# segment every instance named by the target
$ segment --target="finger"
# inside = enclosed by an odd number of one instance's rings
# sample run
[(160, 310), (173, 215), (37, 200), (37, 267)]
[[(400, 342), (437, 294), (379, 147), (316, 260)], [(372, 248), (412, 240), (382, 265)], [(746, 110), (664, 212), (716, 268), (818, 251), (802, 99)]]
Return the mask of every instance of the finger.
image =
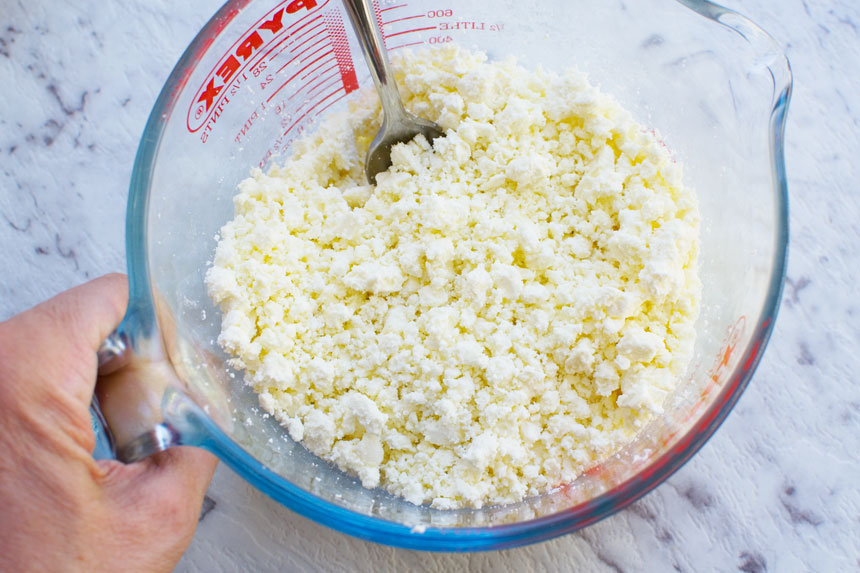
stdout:
[(138, 463), (144, 466), (136, 481), (138, 485), (128, 492), (126, 499), (136, 499), (143, 502), (142, 507), (147, 507), (153, 519), (175, 529), (174, 534), (177, 538), (186, 538), (189, 543), (198, 522), (203, 500), (213, 476), (218, 460), (214, 455), (202, 449), (186, 446), (179, 446), (157, 453)]
[(43, 334), (47, 332), (57, 332), (66, 337), (74, 337), (94, 352), (108, 336), (119, 324), (126, 310), (128, 299), (128, 281), (125, 275), (115, 273), (100, 277), (59, 294), (32, 309), (33, 315), (30, 326)]
[(202, 501), (211, 481), (218, 462), (218, 458), (204, 449), (189, 446), (171, 447), (148, 458), (152, 465), (149, 472), (155, 482), (159, 482), (164, 485), (173, 484), (179, 487), (184, 494), (194, 500), (199, 505)]
[(157, 514), (163, 510), (175, 516), (177, 512), (193, 525), (196, 521), (203, 499), (208, 488), (219, 459), (204, 449), (187, 446), (179, 446), (170, 448), (137, 462), (125, 464), (112, 460), (100, 460), (95, 462), (97, 480), (118, 503), (131, 503), (135, 508)]
[(200, 516), (202, 502), (217, 463), (217, 458), (204, 450), (193, 447), (174, 447), (135, 463), (123, 464), (114, 460), (102, 460), (95, 462), (95, 478), (110, 504), (113, 525), (109, 541), (120, 540), (118, 550), (132, 553), (135, 547), (145, 550), (134, 564), (141, 570), (171, 570), (189, 545)]
[(10, 373), (6, 378), (26, 380), (29, 387), (53, 393), (63, 390), (75, 403), (85, 405), (90, 402), (96, 377), (97, 364), (96, 351), (100, 344), (120, 322), (127, 304), (127, 280), (124, 275), (115, 274), (104, 276), (64, 292), (47, 301), (0, 324), (0, 339), (3, 343), (0, 354), (8, 355), (5, 365), (7, 369), (23, 371)]

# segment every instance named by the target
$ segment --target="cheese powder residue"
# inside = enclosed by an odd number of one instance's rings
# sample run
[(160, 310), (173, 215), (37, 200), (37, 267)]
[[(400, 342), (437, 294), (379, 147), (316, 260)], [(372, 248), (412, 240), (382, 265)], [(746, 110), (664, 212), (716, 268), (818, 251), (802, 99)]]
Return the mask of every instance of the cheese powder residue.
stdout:
[(445, 508), (509, 503), (564, 485), (626, 443), (655, 415), (684, 372), (691, 355), (700, 287), (697, 275), (698, 215), (694, 194), (682, 185), (680, 169), (657, 138), (577, 72), (528, 71), (511, 60), (487, 62), (484, 54), (448, 47), (401, 56), (394, 62), (407, 109), (438, 122), (447, 133), (431, 145), (422, 137), (392, 149), (393, 166), (369, 187), (363, 171), (364, 154), (382, 119), (376, 94), (364, 91), (348, 112), (327, 117), (316, 131), (296, 142), (290, 159), (266, 174), (256, 169), (235, 198), (235, 218), (224, 226), (207, 280), (210, 294), (224, 312), (220, 341), (258, 394), (262, 405), (313, 453), (358, 476), (365, 487), (380, 486), (416, 504)]

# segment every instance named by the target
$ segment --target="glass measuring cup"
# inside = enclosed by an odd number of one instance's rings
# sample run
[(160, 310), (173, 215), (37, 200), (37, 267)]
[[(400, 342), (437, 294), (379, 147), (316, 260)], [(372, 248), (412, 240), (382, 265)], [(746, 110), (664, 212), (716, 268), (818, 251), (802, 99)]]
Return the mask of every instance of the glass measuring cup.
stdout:
[(370, 80), (338, 0), (232, 0), (213, 17), (184, 54), (159, 97), (142, 138), (132, 178), (127, 221), (127, 246), (131, 295), (127, 316), (100, 352), (103, 375), (97, 390), (110, 450), (128, 462), (180, 443), (207, 448), (268, 495), (314, 520), (365, 539), (417, 549), (472, 550), (510, 547), (546, 539), (588, 525), (642, 496), (692, 456), (725, 417), (752, 376), (771, 331), (780, 296), (787, 246), (787, 203), (781, 138), (791, 85), (787, 60), (767, 34), (739, 15), (703, 1), (644, 0), (621, 7), (598, 1), (502, 2), (489, 11), (481, 1), (381, 1), (376, 8), (389, 51), (455, 43), (486, 51), (492, 59), (515, 54), (524, 65), (562, 69), (574, 64), (633, 113), (643, 124), (656, 127), (685, 169), (686, 180), (698, 193), (702, 218), (701, 273), (704, 289), (695, 355), (685, 381), (667, 405), (665, 414), (650, 425), (634, 443), (575, 481), (548, 494), (507, 506), (448, 512), (415, 506), (382, 491), (364, 489), (356, 479), (310, 454), (258, 408), (256, 396), (229, 367), (216, 343), (221, 317), (208, 298), (203, 281), (220, 226), (232, 217), (232, 195), (253, 166), (265, 167), (289, 150), (294, 139)]

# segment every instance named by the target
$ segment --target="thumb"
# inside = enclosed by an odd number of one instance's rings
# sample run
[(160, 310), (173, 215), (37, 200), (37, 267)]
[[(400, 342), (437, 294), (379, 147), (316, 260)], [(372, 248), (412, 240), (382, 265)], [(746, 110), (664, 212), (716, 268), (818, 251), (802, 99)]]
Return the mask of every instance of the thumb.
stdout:
[(218, 462), (218, 458), (206, 450), (190, 446), (178, 446), (154, 454), (142, 462), (150, 464), (145, 476), (150, 480), (151, 486), (160, 491), (171, 487), (176, 489), (180, 492), (183, 499), (187, 499), (193, 502), (196, 517), (205, 494), (211, 481)]
[(126, 560), (126, 570), (155, 571), (171, 571), (190, 543), (197, 525), (203, 499), (217, 464), (217, 457), (204, 450), (187, 446), (177, 446), (131, 464), (123, 464), (114, 460), (97, 461), (100, 486), (109, 504), (111, 534), (104, 542), (116, 544), (116, 553)]
[(128, 293), (127, 279), (124, 275), (115, 274), (104, 276), (64, 292), (48, 300), (0, 325), (8, 335), (7, 350), (15, 359), (6, 366), (23, 365), (31, 370), (20, 375), (32, 384), (65, 391), (81, 406), (89, 404), (96, 378), (97, 362), (96, 351), (101, 343), (119, 323), (126, 309)]
[(66, 329), (61, 332), (72, 335), (94, 352), (110, 333), (119, 323), (125, 312), (128, 300), (128, 282), (126, 276), (114, 273), (102, 276), (61, 293), (33, 308), (32, 328), (38, 331), (50, 329)]
[(177, 529), (171, 533), (180, 536), (187, 536), (189, 541), (197, 522), (203, 499), (213, 476), (219, 458), (205, 450), (190, 446), (176, 446), (155, 454), (138, 462), (126, 464), (113, 460), (98, 460), (103, 477), (102, 484), (108, 496), (118, 504), (125, 515), (134, 515), (143, 522)]

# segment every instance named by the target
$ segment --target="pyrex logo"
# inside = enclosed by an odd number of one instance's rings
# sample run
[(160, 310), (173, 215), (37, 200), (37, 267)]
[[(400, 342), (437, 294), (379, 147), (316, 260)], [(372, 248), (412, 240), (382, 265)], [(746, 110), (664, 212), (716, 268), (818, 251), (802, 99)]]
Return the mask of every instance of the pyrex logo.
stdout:
[[(279, 4), (256, 23), (231, 47), (229, 52), (223, 56), (209, 74), (195, 95), (188, 112), (187, 127), (190, 132), (196, 132), (208, 124), (207, 131), (220, 115), (225, 105), (229, 103), (229, 94), (226, 88), (235, 82), (241, 71), (255, 63), (262, 50), (285, 30), (285, 19), (292, 15), (299, 18), (305, 13), (316, 9), (318, 5), (317, 0), (287, 0)], [(205, 142), (205, 133), (201, 140)]]

